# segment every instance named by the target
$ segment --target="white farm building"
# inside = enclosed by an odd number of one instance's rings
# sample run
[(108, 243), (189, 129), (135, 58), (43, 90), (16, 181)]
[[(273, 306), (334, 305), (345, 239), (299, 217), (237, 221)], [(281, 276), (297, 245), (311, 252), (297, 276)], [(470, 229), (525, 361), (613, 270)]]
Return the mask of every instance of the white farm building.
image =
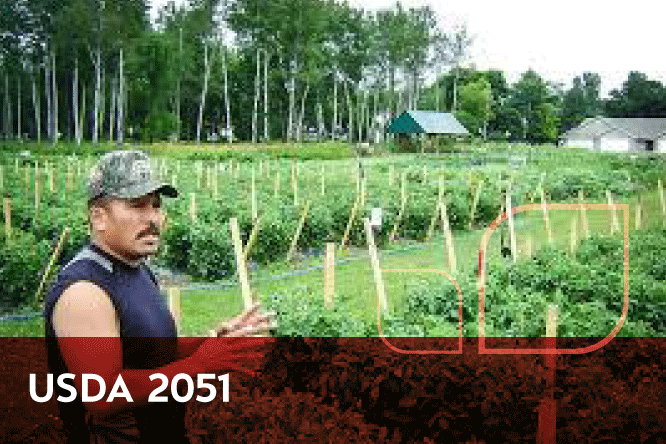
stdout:
[(586, 148), (590, 150), (615, 152), (638, 151), (649, 151), (666, 152), (666, 118), (615, 118), (597, 117), (584, 120), (579, 126), (568, 131), (561, 136), (563, 146)]

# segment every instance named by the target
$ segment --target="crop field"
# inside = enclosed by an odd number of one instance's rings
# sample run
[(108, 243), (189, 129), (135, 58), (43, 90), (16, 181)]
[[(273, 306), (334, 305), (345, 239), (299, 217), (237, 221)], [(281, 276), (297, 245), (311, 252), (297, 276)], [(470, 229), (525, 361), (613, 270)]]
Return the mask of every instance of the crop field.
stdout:
[[(151, 260), (166, 293), (177, 287), (181, 296), (177, 307), (182, 335), (203, 335), (220, 321), (241, 311), (244, 303), (229, 220), (237, 219), (252, 296), (279, 313), (278, 336), (379, 336), (377, 311), (384, 336), (458, 337), (459, 296), (453, 283), (434, 269), (448, 273), (462, 289), (463, 336), (477, 336), (479, 301), (479, 251), (484, 234), (489, 236), (484, 260), (485, 280), (486, 336), (544, 337), (548, 305), (558, 305), (558, 336), (606, 336), (616, 325), (622, 313), (624, 208), (628, 210), (629, 246), (629, 313), (618, 336), (663, 336), (666, 311), (665, 211), (663, 197), (664, 160), (660, 157), (633, 153), (615, 154), (492, 145), (439, 154), (392, 154), (382, 151), (371, 157), (352, 156), (348, 145), (310, 144), (268, 147), (225, 147), (145, 146), (152, 154), (153, 170), (180, 191), (178, 199), (163, 199), (166, 216), (161, 252)], [(37, 291), (62, 230), (69, 228), (68, 238), (46, 284), (88, 239), (85, 193), (85, 180), (98, 155), (49, 152), (42, 147), (28, 154), (17, 149), (4, 151), (0, 159), (0, 191), (4, 196), (0, 281), (6, 290), (0, 299), (0, 307), (7, 318), (0, 322), (1, 336), (42, 336), (42, 318), (32, 316), (41, 296)], [(503, 220), (491, 234), (486, 228), (510, 206), (536, 205)], [(364, 219), (374, 219), (373, 241), (378, 250), (378, 265), (372, 262)], [(374, 270), (380, 266), (387, 308), (380, 308)], [(327, 267), (325, 258), (328, 244), (334, 244), (334, 267)], [(570, 204), (570, 208), (544, 211), (542, 204)], [(602, 210), (584, 205), (607, 204)], [(335, 282), (327, 291), (326, 280)]]

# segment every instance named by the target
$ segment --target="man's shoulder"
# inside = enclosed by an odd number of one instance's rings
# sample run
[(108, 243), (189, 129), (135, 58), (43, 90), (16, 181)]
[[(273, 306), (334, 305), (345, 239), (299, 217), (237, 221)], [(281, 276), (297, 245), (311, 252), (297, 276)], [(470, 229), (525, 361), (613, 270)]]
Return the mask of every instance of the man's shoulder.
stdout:
[(68, 286), (62, 293), (55, 305), (53, 313), (53, 326), (57, 336), (99, 336), (95, 332), (101, 332), (103, 336), (110, 335), (115, 335), (115, 328), (117, 316), (111, 299), (107, 292), (93, 282), (87, 281), (77, 281)]

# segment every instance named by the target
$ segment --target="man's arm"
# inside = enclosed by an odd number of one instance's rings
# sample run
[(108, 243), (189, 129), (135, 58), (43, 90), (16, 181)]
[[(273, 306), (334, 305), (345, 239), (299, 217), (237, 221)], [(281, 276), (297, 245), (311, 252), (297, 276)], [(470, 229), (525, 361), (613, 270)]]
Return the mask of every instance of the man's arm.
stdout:
[(246, 352), (258, 344), (219, 341), (215, 338), (202, 338), (202, 342), (195, 352), (188, 357), (157, 369), (136, 370), (123, 368), (122, 355), (122, 344), (120, 339), (119, 320), (109, 297), (101, 288), (91, 282), (77, 282), (66, 289), (55, 306), (53, 316), (53, 325), (58, 339), (58, 343), (69, 372), (76, 375), (74, 383), (79, 394), (82, 391), (80, 374), (89, 373), (103, 377), (108, 393), (114, 385), (118, 376), (122, 376), (124, 383), (132, 398), (131, 404), (123, 397), (116, 398), (110, 403), (104, 398), (99, 401), (84, 404), (90, 412), (101, 415), (106, 415), (125, 408), (148, 403), (148, 396), (163, 383), (160, 379), (149, 380), (152, 374), (162, 373), (171, 381), (176, 374), (185, 373), (191, 376), (223, 369), (237, 369), (241, 371), (248, 371), (233, 365), (234, 360), (245, 358), (259, 358), (262, 354)]

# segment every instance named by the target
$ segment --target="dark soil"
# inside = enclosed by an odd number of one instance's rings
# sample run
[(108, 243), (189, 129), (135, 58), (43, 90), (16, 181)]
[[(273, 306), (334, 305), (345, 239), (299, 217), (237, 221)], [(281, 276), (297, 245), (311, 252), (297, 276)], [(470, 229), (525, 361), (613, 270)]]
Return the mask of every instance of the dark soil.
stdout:
[[(282, 338), (272, 345), (258, 377), (251, 378), (232, 373), (230, 402), (224, 404), (221, 395), (208, 404), (190, 401), (186, 420), (192, 443), (315, 443), (326, 442), (359, 443), (533, 443), (537, 440), (539, 403), (550, 396), (546, 388), (544, 357), (531, 355), (478, 355), (477, 339), (465, 339), (462, 355), (427, 355), (399, 354), (389, 349), (379, 338)], [(665, 436), (663, 413), (666, 408), (666, 339), (616, 338), (603, 348), (585, 355), (561, 355), (557, 357), (554, 397), (557, 404), (557, 443), (656, 443)], [(56, 402), (40, 404), (31, 399), (28, 392), (29, 373), (37, 373), (38, 393), (44, 393), (47, 370), (43, 338), (0, 338), (2, 388), (0, 442), (64, 442)], [(457, 339), (392, 340), (400, 348), (456, 349)], [(538, 340), (487, 340), (487, 347), (538, 347)], [(595, 343), (596, 339), (561, 339), (557, 345), (563, 348), (573, 348)]]

